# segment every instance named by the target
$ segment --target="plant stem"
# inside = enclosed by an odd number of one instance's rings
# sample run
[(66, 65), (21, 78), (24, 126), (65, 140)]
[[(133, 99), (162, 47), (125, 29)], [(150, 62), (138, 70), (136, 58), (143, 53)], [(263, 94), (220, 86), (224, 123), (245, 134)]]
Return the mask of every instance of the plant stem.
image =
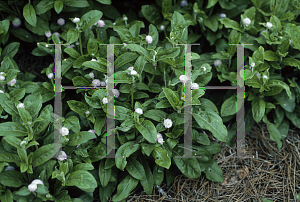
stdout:
[(155, 68), (154, 73), (148, 85), (148, 87), (150, 87), (155, 76), (156, 72), (156, 67), (153, 68)]
[(80, 45), (81, 57), (83, 54), (82, 46), (81, 37), (81, 33), (79, 33), (79, 39)]
[(231, 56), (229, 59), (229, 63), (228, 70), (230, 70), (231, 62)]

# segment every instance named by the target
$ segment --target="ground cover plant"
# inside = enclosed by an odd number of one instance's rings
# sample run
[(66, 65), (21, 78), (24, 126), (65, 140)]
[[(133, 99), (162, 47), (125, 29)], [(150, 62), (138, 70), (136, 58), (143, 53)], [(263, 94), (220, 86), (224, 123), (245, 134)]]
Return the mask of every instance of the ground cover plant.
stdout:
[[(107, 201), (111, 196), (113, 201), (125, 201), (131, 191), (140, 186), (150, 196), (154, 186), (165, 180), (170, 185), (179, 172), (190, 178), (197, 178), (203, 173), (208, 180), (223, 183), (222, 171), (213, 156), (221, 151), (220, 141), (232, 146), (236, 139), (236, 114), (242, 107), (236, 103), (236, 90), (209, 91), (202, 86), (237, 86), (237, 47), (227, 44), (254, 44), (250, 46), (245, 45), (245, 69), (240, 72), (245, 81), (245, 134), (248, 134), (255, 122), (263, 121), (267, 125), (271, 140), (276, 141), (279, 150), (291, 126), (300, 128), (300, 106), (299, 59), (300, 41), (299, 16), (300, 2), (296, 0), (232, 0), (186, 1), (158, 0), (149, 2), (97, 0), (40, 0), (1, 2), (0, 37), (1, 46), (0, 51), (0, 116), (0, 195), (1, 201), (91, 201), (99, 197), (101, 201)], [(54, 140), (54, 62), (38, 71), (47, 78), (47, 82), (37, 81), (35, 73), (21, 72), (14, 58), (19, 51), (28, 52), (28, 47), (33, 47), (30, 54), (41, 57), (53, 57), (55, 50), (53, 44), (71, 44), (62, 48), (62, 86), (107, 86), (107, 48), (104, 44), (123, 44), (114, 46), (114, 68), (115, 141), (116, 155), (124, 158), (102, 158), (112, 150), (106, 151), (106, 122), (108, 97), (106, 89), (82, 89), (72, 90), (62, 89), (62, 128), (58, 128), (62, 141), (62, 149), (56, 158), (52, 158), (57, 152)], [(192, 66), (192, 154), (202, 158), (174, 158), (184, 154), (184, 125), (185, 87), (190, 80), (185, 74), (186, 46), (181, 44), (201, 43), (191, 50)]]

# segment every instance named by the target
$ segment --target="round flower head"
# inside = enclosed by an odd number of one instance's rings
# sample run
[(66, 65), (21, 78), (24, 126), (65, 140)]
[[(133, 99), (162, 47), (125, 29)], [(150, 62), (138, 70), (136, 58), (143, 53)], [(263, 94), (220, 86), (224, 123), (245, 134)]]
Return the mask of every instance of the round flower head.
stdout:
[(172, 121), (169, 119), (165, 119), (163, 125), (164, 123), (165, 128), (171, 128), (172, 126)]
[(255, 63), (254, 62), (249, 65), (253, 68), (255, 67)]
[(65, 136), (69, 134), (69, 129), (65, 127), (62, 127), (59, 131), (61, 135), (62, 133), (62, 136)]
[(218, 66), (222, 65), (222, 61), (218, 59), (214, 61), (214, 66)]
[(141, 108), (137, 108), (135, 111), (136, 113), (141, 115), (142, 113), (143, 115), (143, 110)]
[(268, 76), (264, 75), (263, 78), (268, 79)]
[(19, 28), (21, 25), (21, 20), (19, 18), (15, 18), (12, 22), (13, 27), (15, 28)]
[(218, 15), (220, 16), (218, 17), (222, 18), (226, 18), (226, 14), (222, 13)]
[(115, 23), (114, 21), (113, 25), (117, 24)]
[(74, 23), (80, 22), (80, 18), (75, 17), (73, 20)]
[(137, 72), (134, 70), (132, 70), (131, 73), (131, 75), (137, 75)]
[(162, 145), (163, 145), (164, 141), (163, 139), (162, 139), (163, 138), (159, 139), (156, 141)]
[(188, 81), (188, 77), (185, 75), (181, 75), (179, 78), (179, 79), (182, 83), (186, 83)]
[(271, 22), (267, 22), (266, 25), (267, 28), (272, 28), (272, 26), (273, 26)]
[(105, 86), (107, 84), (104, 82), (100, 82), (101, 87), (102, 86)]
[(60, 37), (60, 34), (57, 32), (52, 33), (56, 35), (59, 37)]
[(88, 111), (85, 112), (86, 116), (87, 115), (91, 113)]
[(123, 17), (123, 20), (127, 21), (129, 19), (126, 17), (127, 16)]
[(52, 36), (51, 32), (46, 32), (45, 35), (48, 39), (49, 38)]
[(125, 46), (128, 44), (124, 43), (122, 44)]
[(25, 108), (25, 105), (22, 103), (20, 103), (17, 105), (17, 109), (20, 108)]
[(181, 1), (181, 5), (180, 3), (181, 7), (184, 7), (188, 4), (186, 0)]
[(87, 131), (90, 132), (94, 134), (95, 134), (95, 130), (90, 129), (90, 130)]
[(11, 80), (11, 81), (6, 84), (9, 84), (11, 86), (15, 85), (16, 83), (16, 79), (15, 79)]
[(165, 28), (165, 26), (163, 25), (162, 26), (161, 24), (160, 29), (162, 32)]
[(90, 60), (93, 61), (97, 62), (97, 60), (95, 59)]
[(101, 29), (102, 28), (105, 26), (105, 22), (103, 20), (99, 20), (97, 23)]
[(112, 89), (112, 91), (115, 97), (117, 98), (121, 95), (120, 94), (119, 90), (116, 89)]
[(49, 79), (52, 79), (54, 75), (53, 73), (49, 73), (48, 76)]
[(27, 142), (25, 141), (21, 141), (20, 144), (21, 147), (23, 144), (27, 144)]
[(192, 90), (199, 89), (199, 85), (197, 83), (193, 83), (192, 82), (191, 87)]
[(35, 185), (39, 184), (44, 185), (43, 181), (39, 179), (36, 179), (32, 181), (31, 184), (37, 184)]
[[(5, 72), (0, 72), (0, 75), (3, 75), (4, 73)], [(1, 66), (3, 62), (2, 60), (1, 64)]]
[(0, 75), (0, 79), (1, 81), (5, 80), (5, 77), (2, 75)]
[(108, 100), (105, 96), (102, 100), (103, 105), (104, 104), (107, 104), (108, 102)]
[(147, 35), (145, 39), (147, 43), (151, 44), (153, 40), (152, 36), (148, 35)]
[(164, 137), (159, 133), (157, 133), (157, 139), (162, 139)]
[(245, 18), (243, 21), (243, 23), (246, 27), (250, 25), (251, 24), (251, 20), (249, 18)]
[(95, 79), (92, 81), (93, 85), (94, 86), (100, 86), (100, 80), (99, 79)]
[(57, 21), (57, 24), (62, 26), (63, 25), (65, 24), (65, 20), (63, 18), (59, 18)]
[(27, 186), (29, 187), (27, 188), (31, 191), (29, 192), (33, 192), (36, 191), (37, 187), (37, 184), (31, 184)]
[(94, 73), (92, 71), (90, 74), (89, 72), (89, 77), (92, 78), (94, 78)]
[(13, 166), (7, 166), (5, 169), (5, 171), (10, 170), (15, 170), (15, 167)]
[(1, 89), (0, 92), (0, 93), (4, 93)]
[(61, 150), (60, 155), (59, 154), (57, 158), (59, 161), (63, 161), (67, 159), (67, 156), (65, 152), (63, 150), (62, 152)]
[(293, 41), (289, 39), (289, 44), (293, 43), (291, 42)]
[(127, 69), (131, 71), (135, 68), (133, 66), (132, 66)]

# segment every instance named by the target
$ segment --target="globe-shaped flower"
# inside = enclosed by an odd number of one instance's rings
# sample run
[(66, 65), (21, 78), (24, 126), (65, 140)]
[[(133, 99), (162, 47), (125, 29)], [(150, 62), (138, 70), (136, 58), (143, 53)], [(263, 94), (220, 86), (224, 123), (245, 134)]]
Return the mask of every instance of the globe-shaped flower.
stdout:
[(37, 184), (30, 184), (29, 183), (28, 188), (30, 191), (31, 192), (32, 192), (36, 191), (37, 187)]
[(162, 26), (161, 24), (160, 29), (162, 32), (165, 28), (165, 26), (163, 25)]
[(63, 150), (62, 152), (61, 150), (60, 155), (59, 154), (57, 158), (59, 161), (63, 161), (67, 159), (67, 156), (65, 152)]
[(108, 100), (105, 96), (102, 100), (103, 105), (104, 104), (107, 104), (108, 102)]
[(17, 105), (17, 109), (20, 108), (25, 108), (25, 105), (22, 103), (20, 103)]
[(222, 18), (226, 18), (226, 14), (222, 13), (218, 15), (220, 16), (218, 17)]
[(62, 136), (65, 136), (69, 134), (69, 129), (65, 127), (62, 127), (59, 131), (61, 135), (62, 133)]
[(0, 80), (3, 81), (5, 80), (5, 76), (1, 75), (0, 76)]
[(44, 185), (43, 181), (39, 179), (36, 179), (32, 181), (31, 184), (39, 184)]
[(179, 79), (182, 83), (186, 83), (188, 81), (188, 77), (185, 75), (181, 75), (179, 78)]
[(273, 26), (271, 22), (267, 22), (266, 25), (266, 27), (270, 29), (271, 27), (272, 29), (272, 25)]
[(63, 18), (59, 18), (57, 21), (57, 24), (62, 26), (63, 25), (65, 24), (65, 20)]
[(89, 72), (89, 77), (92, 78), (94, 78), (94, 73), (92, 71), (90, 74)]
[(263, 76), (264, 79), (268, 79), (268, 76), (264, 75)]
[(188, 4), (186, 0), (182, 0), (184, 1), (181, 1), (180, 6), (183, 7), (184, 7)]
[(120, 95), (120, 93), (118, 89), (112, 89), (112, 91), (115, 97), (118, 98)]
[(93, 85), (94, 86), (100, 86), (100, 80), (99, 79), (95, 79), (92, 81)]
[(255, 63), (254, 62), (249, 65), (253, 68), (255, 67)]
[(131, 73), (131, 75), (137, 75), (137, 72), (134, 70), (132, 70)]
[(160, 143), (162, 146), (164, 141), (163, 138), (163, 137), (159, 132), (157, 135), (156, 142)]
[(73, 20), (74, 23), (80, 22), (80, 18), (75, 17)]
[(27, 142), (25, 141), (21, 141), (20, 143), (20, 147), (21, 146), (25, 144), (26, 146)]
[(214, 61), (214, 66), (218, 66), (222, 65), (222, 61), (218, 59)]
[(147, 35), (145, 39), (147, 43), (151, 44), (153, 40), (152, 36), (148, 35)]
[(135, 68), (133, 66), (132, 66), (127, 69), (131, 71)]
[(143, 115), (143, 110), (141, 108), (137, 108), (135, 111), (136, 113), (141, 115), (142, 113)]
[(88, 111), (85, 112), (86, 116), (87, 115), (91, 113)]
[(52, 36), (51, 31), (50, 33), (49, 31), (45, 33), (45, 35), (48, 39), (49, 38)]
[(16, 84), (16, 79), (15, 79), (11, 80), (11, 81), (7, 83), (8, 85), (12, 86)]
[(52, 79), (54, 75), (53, 73), (49, 73), (48, 76), (49, 79)]
[(251, 20), (249, 18), (245, 18), (243, 21), (243, 23), (246, 27), (250, 25), (251, 24)]
[(0, 92), (0, 93), (4, 93), (1, 89)]
[(199, 85), (196, 83), (192, 83), (191, 85), (191, 89), (196, 90), (194, 89), (199, 89)]
[(15, 18), (12, 22), (13, 27), (15, 28), (19, 28), (21, 25), (21, 20), (19, 18)]
[(165, 128), (171, 128), (172, 126), (172, 121), (169, 119), (165, 119), (163, 125), (164, 123)]
[(105, 26), (105, 22), (103, 20), (99, 20), (97, 23), (101, 29), (102, 28)]

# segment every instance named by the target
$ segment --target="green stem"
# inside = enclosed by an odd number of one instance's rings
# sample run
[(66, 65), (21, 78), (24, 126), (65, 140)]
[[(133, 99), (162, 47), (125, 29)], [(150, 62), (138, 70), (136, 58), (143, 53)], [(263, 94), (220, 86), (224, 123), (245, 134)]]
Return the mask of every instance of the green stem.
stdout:
[(79, 33), (79, 39), (80, 45), (81, 57), (83, 54), (82, 46), (81, 37), (81, 33)]
[(156, 66), (153, 68), (155, 68), (154, 73), (148, 85), (150, 87), (155, 76), (156, 72)]
[(166, 79), (165, 68), (164, 70), (164, 77), (165, 89), (166, 87)]
[(231, 56), (229, 59), (229, 63), (228, 70), (230, 70), (231, 62)]

